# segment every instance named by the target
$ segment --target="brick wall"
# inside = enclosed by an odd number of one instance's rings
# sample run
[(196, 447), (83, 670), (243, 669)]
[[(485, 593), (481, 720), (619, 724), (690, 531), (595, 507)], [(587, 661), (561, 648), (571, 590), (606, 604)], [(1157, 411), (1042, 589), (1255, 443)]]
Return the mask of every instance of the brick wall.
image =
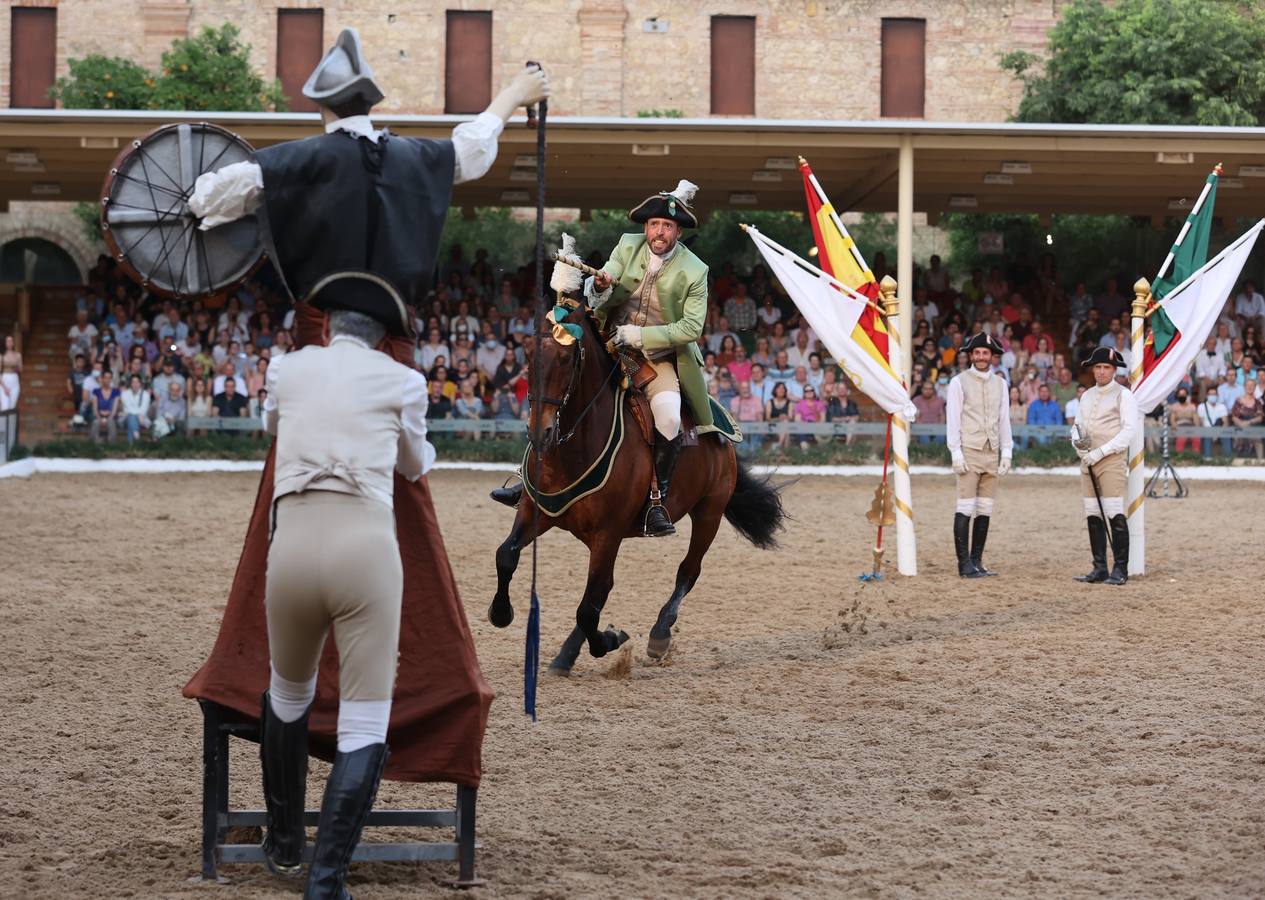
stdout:
[[(446, 9), (493, 10), (494, 86), (504, 84), (527, 58), (541, 60), (548, 68), (556, 91), (550, 109), (558, 114), (635, 115), (641, 109), (677, 108), (692, 117), (710, 114), (710, 16), (751, 15), (757, 19), (756, 115), (773, 118), (872, 119), (879, 115), (879, 35), (883, 17), (913, 17), (927, 20), (926, 118), (930, 120), (1004, 121), (1018, 101), (1018, 85), (996, 65), (999, 55), (1018, 48), (1039, 51), (1065, 0), (692, 0), (688, 3), (659, 0), (329, 0), (72, 0), (15, 0), (18, 4), (58, 6), (58, 71), (64, 73), (67, 59), (93, 52), (125, 55), (153, 66), (172, 38), (229, 20), (240, 26), (261, 71), (275, 76), (276, 9), (320, 7), (325, 11), (326, 44), (347, 24), (359, 28), (372, 64), (387, 93), (384, 112), (441, 113)], [(8, 106), (11, 0), (0, 5), (0, 105)], [(667, 33), (647, 33), (642, 25), (653, 16), (668, 22)]]

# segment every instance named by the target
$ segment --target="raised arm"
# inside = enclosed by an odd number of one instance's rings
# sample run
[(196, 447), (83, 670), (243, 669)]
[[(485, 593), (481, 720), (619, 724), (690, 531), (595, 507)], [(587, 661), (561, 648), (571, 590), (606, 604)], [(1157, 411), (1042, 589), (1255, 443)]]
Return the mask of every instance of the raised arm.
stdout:
[(519, 107), (534, 105), (549, 96), (548, 75), (538, 66), (531, 66), (522, 71), (492, 100), (487, 109), (472, 121), (457, 126), (451, 135), (455, 153), (454, 172), (454, 185), (479, 179), (489, 171), (497, 156), (498, 138), (506, 122)]

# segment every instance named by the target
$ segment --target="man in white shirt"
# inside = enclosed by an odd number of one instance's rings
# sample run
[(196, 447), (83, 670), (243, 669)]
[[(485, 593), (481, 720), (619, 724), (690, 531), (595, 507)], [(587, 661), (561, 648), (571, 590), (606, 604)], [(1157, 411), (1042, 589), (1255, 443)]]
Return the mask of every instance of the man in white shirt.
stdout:
[(1227, 369), (1225, 356), (1217, 350), (1217, 339), (1210, 335), (1205, 342), (1204, 348), (1197, 353), (1193, 364), (1195, 376), (1202, 385), (1215, 384), (1225, 375)]
[[(1092, 370), (1096, 385), (1082, 395), (1072, 438), (1073, 446), (1081, 460), (1083, 508), (1087, 521), (1093, 564), (1090, 573), (1075, 580), (1088, 583), (1126, 584), (1128, 575), (1129, 533), (1124, 501), (1127, 482), (1127, 460), (1129, 445), (1141, 424), (1133, 393), (1115, 380), (1117, 369), (1126, 368), (1123, 358), (1112, 348), (1098, 348), (1081, 366)], [(1106, 564), (1108, 542), (1112, 548), (1114, 564), (1109, 573)]]
[(786, 351), (789, 366), (793, 368), (808, 367), (810, 355), (814, 352), (810, 347), (810, 335), (806, 328), (796, 329), (793, 346)]
[(1235, 314), (1244, 318), (1246, 325), (1251, 325), (1256, 327), (1258, 335), (1265, 333), (1265, 296), (1258, 292), (1255, 283), (1250, 280), (1245, 280), (1242, 285), (1242, 289), (1235, 299)]
[(1009, 471), (1013, 452), (1008, 391), (1004, 380), (992, 370), (994, 356), (1001, 354), (1001, 344), (990, 334), (979, 332), (966, 342), (959, 355), (970, 359), (970, 368), (954, 377), (948, 387), (945, 400), (946, 440), (958, 486), (954, 520), (954, 540), (960, 578), (979, 578), (997, 574), (982, 565), (982, 556), (994, 507), (998, 480)]

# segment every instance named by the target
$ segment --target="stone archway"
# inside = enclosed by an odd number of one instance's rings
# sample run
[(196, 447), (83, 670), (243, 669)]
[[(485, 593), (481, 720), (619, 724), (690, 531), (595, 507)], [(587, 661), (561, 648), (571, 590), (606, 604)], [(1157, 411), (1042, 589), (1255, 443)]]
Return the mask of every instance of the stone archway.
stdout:
[(0, 246), (18, 239), (33, 238), (46, 240), (56, 245), (70, 256), (78, 270), (80, 282), (86, 283), (90, 269), (95, 265), (97, 257), (105, 251), (104, 243), (90, 240), (81, 221), (76, 215), (72, 204), (58, 203), (12, 202), (8, 213), (0, 214)]

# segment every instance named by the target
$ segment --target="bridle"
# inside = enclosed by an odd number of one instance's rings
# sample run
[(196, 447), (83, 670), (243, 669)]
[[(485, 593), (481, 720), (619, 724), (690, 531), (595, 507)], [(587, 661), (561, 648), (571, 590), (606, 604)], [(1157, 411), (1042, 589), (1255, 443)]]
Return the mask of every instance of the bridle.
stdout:
[[(557, 407), (557, 417), (560, 424), (562, 410), (566, 408), (585, 367), (585, 356), (586, 352), (583, 339), (577, 339), (576, 343), (579, 352), (573, 356), (571, 370), (566, 390), (561, 398), (545, 395), (539, 398), (541, 405), (551, 405)], [(569, 430), (555, 441), (559, 446), (568, 442), (575, 434), (587, 415), (604, 392), (616, 372), (621, 371), (617, 361), (612, 360), (610, 369), (589, 401), (577, 417)], [(544, 448), (536, 446), (534, 434), (529, 436), (529, 442), (537, 454), (542, 453)], [(529, 405), (533, 402), (530, 390), (527, 397)]]

